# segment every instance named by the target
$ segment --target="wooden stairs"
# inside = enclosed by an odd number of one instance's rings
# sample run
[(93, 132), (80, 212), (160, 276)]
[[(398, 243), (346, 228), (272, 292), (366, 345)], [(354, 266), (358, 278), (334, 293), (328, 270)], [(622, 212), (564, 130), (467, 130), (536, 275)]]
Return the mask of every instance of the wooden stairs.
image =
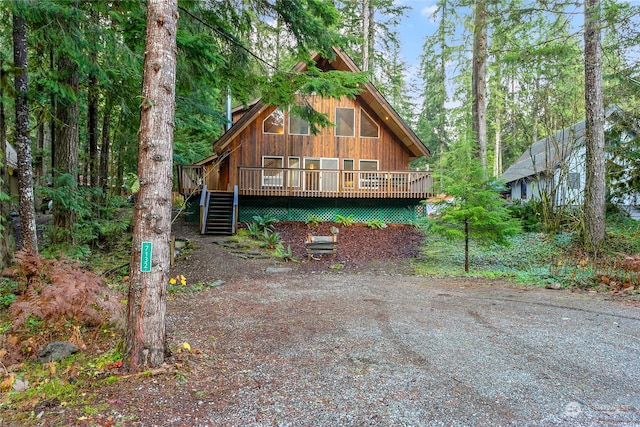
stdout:
[(201, 210), (202, 214), (201, 225), (201, 234), (216, 235), (231, 235), (235, 234), (236, 228), (237, 192), (212, 192), (204, 191), (201, 201)]

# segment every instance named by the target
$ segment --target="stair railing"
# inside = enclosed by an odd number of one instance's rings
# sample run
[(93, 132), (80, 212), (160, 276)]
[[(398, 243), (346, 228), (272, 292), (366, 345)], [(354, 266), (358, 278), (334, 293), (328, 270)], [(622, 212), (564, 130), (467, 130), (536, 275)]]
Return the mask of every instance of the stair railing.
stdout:
[(210, 198), (210, 194), (207, 190), (206, 185), (203, 185), (200, 202), (201, 234), (205, 234), (207, 219), (209, 208)]
[(238, 207), (239, 193), (239, 187), (238, 185), (234, 185), (233, 203), (232, 214), (232, 235), (235, 235), (237, 230)]

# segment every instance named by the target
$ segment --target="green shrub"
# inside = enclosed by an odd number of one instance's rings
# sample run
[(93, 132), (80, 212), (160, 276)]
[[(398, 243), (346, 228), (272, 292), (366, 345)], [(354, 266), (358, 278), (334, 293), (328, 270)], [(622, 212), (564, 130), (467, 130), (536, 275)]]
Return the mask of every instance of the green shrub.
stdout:
[(366, 226), (370, 228), (377, 229), (381, 229), (386, 228), (386, 224), (382, 221), (377, 219), (371, 219), (366, 222)]
[(93, 248), (109, 249), (109, 245), (117, 241), (127, 231), (131, 229), (132, 218), (130, 209), (121, 209), (127, 205), (122, 197), (105, 194), (101, 189), (79, 186), (70, 174), (64, 174), (56, 179), (56, 185), (52, 188), (38, 188), (44, 197), (48, 197), (58, 206), (65, 210), (74, 212), (76, 217), (71, 229), (59, 228), (54, 225), (48, 226), (47, 233), (50, 242), (57, 242), (53, 245), (43, 249), (43, 254), (52, 255), (62, 252), (73, 258), (83, 258), (88, 256)]
[(306, 223), (308, 227), (314, 227), (319, 225), (322, 221), (322, 219), (321, 218), (314, 215), (309, 215), (305, 223)]
[(264, 232), (256, 222), (252, 222), (247, 224), (247, 231), (250, 236), (254, 238), (259, 239), (261, 238)]
[(264, 230), (264, 231), (261, 238), (262, 244), (262, 246), (266, 247), (270, 249), (275, 249), (280, 242), (281, 237), (280, 233), (276, 232), (271, 233), (267, 230)]
[(275, 248), (275, 253), (276, 257), (283, 259), (285, 261), (290, 261), (294, 258), (292, 258), (292, 252), (291, 247), (289, 244), (285, 250), (284, 246), (282, 244), (278, 244)]
[(268, 215), (260, 216), (257, 215), (252, 218), (259, 228), (261, 232), (267, 231), (272, 232), (275, 223), (279, 222), (278, 218)]
[(336, 217), (336, 222), (345, 227), (353, 225), (355, 222), (353, 215), (346, 216), (338, 215)]
[(533, 203), (523, 202), (520, 200), (513, 200), (507, 205), (507, 209), (509, 210), (511, 217), (520, 219), (524, 231), (529, 232), (536, 232), (541, 230), (542, 226), (540, 220), (540, 215)]
[(0, 308), (6, 308), (10, 306), (12, 302), (16, 299), (16, 296), (22, 294), (24, 290), (17, 281), (6, 278), (0, 278)]

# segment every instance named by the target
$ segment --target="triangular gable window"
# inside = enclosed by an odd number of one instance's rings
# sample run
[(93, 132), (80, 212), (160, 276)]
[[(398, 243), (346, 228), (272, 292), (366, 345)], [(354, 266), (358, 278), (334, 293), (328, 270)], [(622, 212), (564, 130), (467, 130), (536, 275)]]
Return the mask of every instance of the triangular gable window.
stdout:
[(268, 134), (284, 134), (284, 115), (283, 110), (277, 109), (267, 117), (263, 122), (263, 133)]
[(361, 108), (360, 127), (360, 136), (364, 138), (379, 138), (379, 127), (375, 121), (366, 113), (364, 109)]
[(309, 135), (309, 122), (294, 114), (289, 113), (289, 134), (294, 135)]
[(335, 110), (335, 136), (348, 136), (350, 137), (355, 136), (354, 117), (354, 108), (345, 108), (337, 107)]

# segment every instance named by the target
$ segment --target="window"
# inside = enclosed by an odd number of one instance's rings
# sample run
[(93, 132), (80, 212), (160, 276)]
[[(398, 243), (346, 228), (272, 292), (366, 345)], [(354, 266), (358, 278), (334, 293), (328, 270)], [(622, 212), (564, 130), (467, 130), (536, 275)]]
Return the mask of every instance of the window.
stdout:
[(272, 157), (264, 156), (263, 159), (262, 182), (262, 186), (283, 186), (283, 157)]
[(359, 188), (373, 189), (377, 189), (379, 184), (378, 181), (378, 176), (377, 172), (378, 168), (378, 160), (360, 160), (359, 163), (360, 172), (359, 177)]
[(379, 138), (379, 128), (376, 122), (361, 108), (360, 127), (360, 136), (364, 138)]
[(568, 173), (568, 188), (571, 189), (575, 189), (579, 190), (580, 188), (580, 174), (578, 173)]
[(300, 187), (300, 158), (298, 157), (288, 157), (288, 168), (296, 170), (289, 171), (289, 181), (288, 183), (290, 187)]
[(521, 199), (527, 199), (527, 184), (525, 180), (522, 180), (520, 184), (521, 188)]
[(348, 188), (354, 188), (354, 179), (355, 175), (354, 170), (354, 159), (343, 159), (343, 187)]
[(263, 133), (268, 134), (283, 134), (284, 128), (284, 114), (281, 109), (277, 109), (263, 121)]
[(335, 136), (348, 136), (352, 137), (355, 136), (355, 117), (353, 108), (341, 108), (337, 107), (335, 111)]
[(295, 115), (290, 113), (289, 116), (289, 134), (294, 135), (309, 135), (309, 122)]
[(378, 161), (376, 160), (360, 160), (359, 162), (360, 170), (363, 171), (377, 171), (378, 169)]

